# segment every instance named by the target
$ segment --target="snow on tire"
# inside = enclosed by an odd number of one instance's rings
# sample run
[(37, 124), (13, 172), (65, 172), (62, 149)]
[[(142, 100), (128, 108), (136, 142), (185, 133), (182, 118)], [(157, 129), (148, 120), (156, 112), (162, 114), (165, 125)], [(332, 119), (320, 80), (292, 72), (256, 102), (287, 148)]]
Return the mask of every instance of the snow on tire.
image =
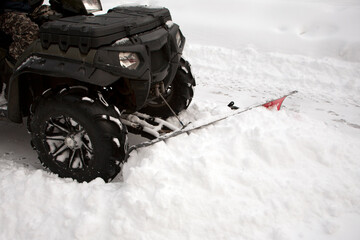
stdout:
[(29, 120), (29, 128), (32, 138), (32, 143), (38, 154), (40, 160), (44, 166), (61, 177), (69, 177), (81, 182), (86, 181), (90, 181), (98, 177), (102, 178), (107, 182), (111, 181), (120, 171), (120, 166), (125, 159), (127, 150), (127, 133), (126, 126), (119, 121), (113, 121), (120, 118), (120, 116), (113, 106), (106, 106), (97, 98), (92, 101), (88, 101), (85, 94), (74, 93), (74, 91), (66, 91), (56, 94), (47, 94), (39, 99)]

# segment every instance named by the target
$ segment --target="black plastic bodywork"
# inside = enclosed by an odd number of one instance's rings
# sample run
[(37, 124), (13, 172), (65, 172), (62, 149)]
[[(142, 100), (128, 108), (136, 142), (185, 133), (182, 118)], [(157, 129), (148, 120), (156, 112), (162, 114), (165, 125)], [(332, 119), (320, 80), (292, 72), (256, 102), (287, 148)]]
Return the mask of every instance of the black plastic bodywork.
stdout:
[[(179, 29), (178, 25), (172, 23), (169, 11), (165, 9), (156, 9), (141, 7), (119, 7), (111, 10), (107, 14), (96, 16), (78, 16), (66, 18), (47, 23), (40, 29), (40, 39), (30, 46), (15, 66), (14, 73), (10, 81), (8, 112), (9, 119), (15, 122), (21, 122), (23, 115), (21, 108), (21, 76), (26, 73), (32, 73), (47, 76), (71, 78), (84, 83), (102, 87), (109, 87), (125, 79), (130, 83), (135, 101), (135, 110), (142, 108), (147, 101), (152, 83), (163, 82), (165, 87), (169, 86), (175, 75), (178, 68), (185, 42), (184, 38)], [(120, 67), (119, 58), (119, 52), (130, 52), (138, 54), (141, 63), (135, 71)], [(180, 44), (176, 37), (177, 33), (181, 38)]]
[(156, 28), (171, 20), (171, 17), (168, 9), (164, 8), (159, 9), (139, 7), (120, 7), (109, 10), (107, 14), (95, 16), (85, 16), (83, 15), (65, 18), (56, 21), (48, 22), (42, 25), (40, 32), (40, 39), (45, 49), (51, 44), (59, 44), (61, 50), (66, 51), (69, 46), (77, 46), (82, 53), (87, 53), (92, 48), (108, 45), (119, 39), (148, 31)]

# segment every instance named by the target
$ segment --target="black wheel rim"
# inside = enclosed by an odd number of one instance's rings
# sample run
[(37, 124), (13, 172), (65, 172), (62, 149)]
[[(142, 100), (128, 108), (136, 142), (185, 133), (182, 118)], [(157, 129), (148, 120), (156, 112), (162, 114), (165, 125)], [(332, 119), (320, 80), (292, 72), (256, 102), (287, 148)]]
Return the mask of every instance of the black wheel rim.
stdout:
[(82, 170), (86, 169), (89, 165), (94, 156), (94, 152), (90, 138), (88, 134), (81, 124), (72, 118), (65, 116), (59, 116), (57, 117), (51, 117), (46, 123), (44, 142), (48, 148), (50, 154), (54, 163), (67, 169), (77, 169)]

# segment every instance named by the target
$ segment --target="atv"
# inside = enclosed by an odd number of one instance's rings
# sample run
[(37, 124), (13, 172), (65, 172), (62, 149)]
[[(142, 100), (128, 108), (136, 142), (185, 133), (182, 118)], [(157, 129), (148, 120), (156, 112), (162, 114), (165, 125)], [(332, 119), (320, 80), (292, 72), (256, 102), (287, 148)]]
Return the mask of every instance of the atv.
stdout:
[[(72, 178), (80, 182), (92, 180), (99, 177), (108, 183), (119, 173), (128, 153), (128, 132), (147, 134), (139, 121), (154, 122), (155, 116), (157, 122), (180, 112), (188, 107), (193, 97), (193, 89), (195, 82), (189, 63), (182, 58), (185, 39), (177, 24), (173, 23), (168, 8), (150, 8), (143, 6), (114, 7), (105, 14), (96, 15), (92, 13), (102, 10), (101, 2), (97, 0), (50, 0), (51, 7), (59, 13), (58, 18), (41, 24), (39, 38), (31, 44), (16, 62), (11, 62), (7, 52), (11, 41), (9, 37), (0, 32), (0, 90), (7, 100), (7, 112), (3, 111), (12, 122), (21, 123), (26, 119), (31, 138), (31, 143), (44, 167), (61, 177)], [(133, 113), (138, 113), (135, 119)]]

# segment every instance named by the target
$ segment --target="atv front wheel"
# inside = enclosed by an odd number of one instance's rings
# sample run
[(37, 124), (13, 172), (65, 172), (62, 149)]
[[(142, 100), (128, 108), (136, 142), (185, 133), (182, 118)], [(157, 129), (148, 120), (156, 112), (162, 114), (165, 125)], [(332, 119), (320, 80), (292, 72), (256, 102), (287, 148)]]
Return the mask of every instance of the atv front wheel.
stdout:
[(93, 99), (77, 94), (52, 94), (48, 97), (43, 97), (39, 100), (29, 121), (29, 129), (31, 132), (33, 147), (37, 150), (40, 160), (44, 166), (61, 177), (69, 177), (81, 182), (86, 181), (90, 181), (98, 177), (103, 178), (106, 182), (110, 181), (117, 175), (120, 170), (120, 164), (124, 161), (127, 150), (127, 133), (126, 126), (121, 123), (119, 119), (119, 114), (114, 107), (104, 105), (104, 103), (98, 99)]
[[(195, 81), (192, 75), (189, 63), (182, 59), (181, 61), (181, 65), (178, 69), (175, 77), (173, 81), (170, 85), (166, 90), (163, 96), (168, 103), (174, 111), (177, 114), (186, 109), (190, 104), (192, 100), (194, 93), (193, 87), (195, 86)], [(149, 115), (163, 118), (165, 119), (173, 115), (171, 111), (162, 98), (159, 97), (148, 102), (146, 106), (142, 109), (140, 111)]]

